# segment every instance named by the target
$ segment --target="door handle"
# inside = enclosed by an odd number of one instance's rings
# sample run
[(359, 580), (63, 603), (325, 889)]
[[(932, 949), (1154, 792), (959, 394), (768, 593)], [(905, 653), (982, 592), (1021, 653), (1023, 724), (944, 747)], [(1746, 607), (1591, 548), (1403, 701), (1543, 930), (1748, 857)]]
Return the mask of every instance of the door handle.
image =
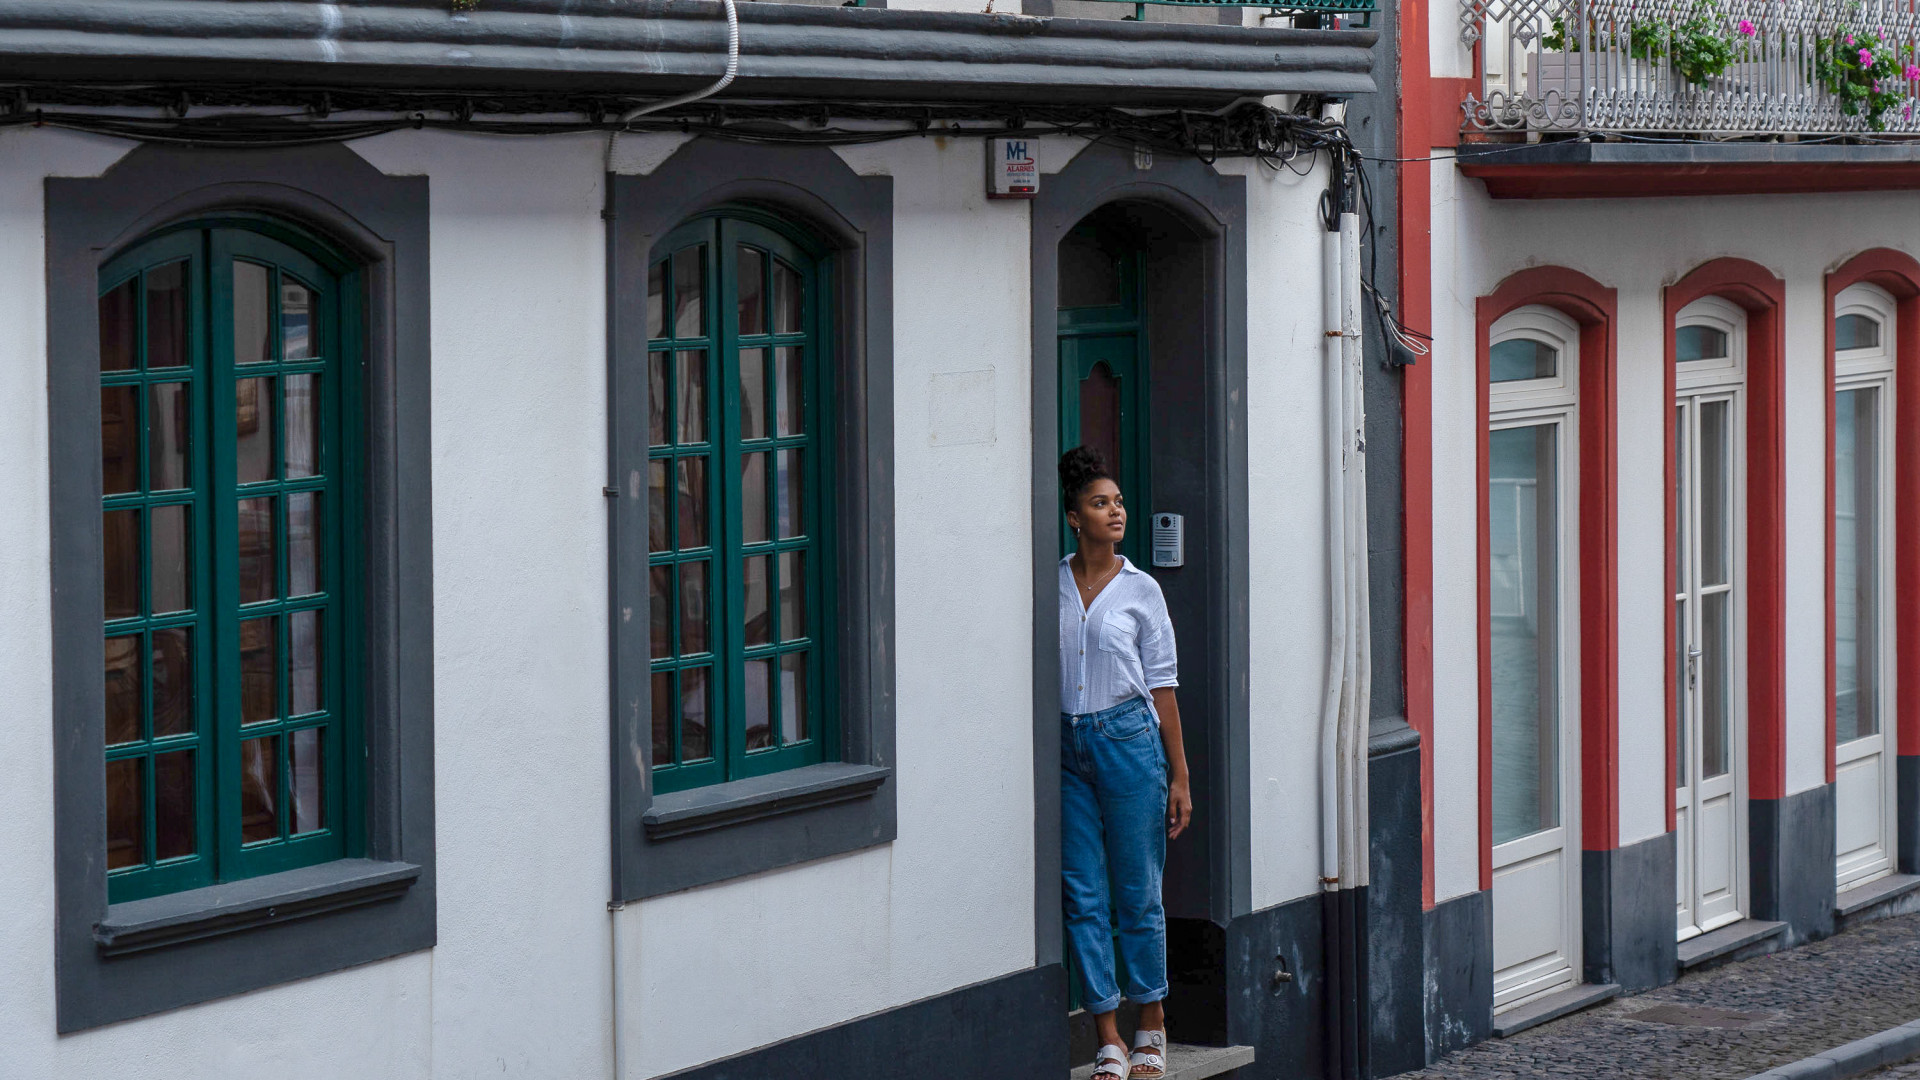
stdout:
[(1702, 654), (1701, 648), (1696, 645), (1688, 647), (1687, 654), (1688, 674), (1689, 686), (1697, 685), (1698, 671), (1698, 661)]

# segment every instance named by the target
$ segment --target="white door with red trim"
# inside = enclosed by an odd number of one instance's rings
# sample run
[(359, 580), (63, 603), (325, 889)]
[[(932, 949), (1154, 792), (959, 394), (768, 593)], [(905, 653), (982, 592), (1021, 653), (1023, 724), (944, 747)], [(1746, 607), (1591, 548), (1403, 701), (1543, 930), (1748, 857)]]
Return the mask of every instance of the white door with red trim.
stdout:
[(1891, 296), (1871, 285), (1855, 285), (1836, 296), (1833, 335), (1835, 350), (1833, 512), (1834, 691), (1836, 886), (1848, 889), (1894, 872), (1897, 783), (1895, 773), (1893, 585), (1894, 367), (1894, 304)]
[(1689, 304), (1675, 322), (1677, 400), (1675, 406), (1677, 592), (1674, 599), (1678, 725), (1676, 735), (1677, 930), (1682, 940), (1743, 918), (1746, 897), (1744, 548), (1744, 389), (1746, 318), (1741, 308), (1715, 297)]
[(1581, 964), (1577, 776), (1578, 625), (1576, 500), (1578, 327), (1555, 310), (1529, 306), (1504, 317), (1492, 327), (1489, 358), (1488, 505), (1491, 716), (1491, 791), (1495, 1009), (1509, 1008), (1579, 981)]

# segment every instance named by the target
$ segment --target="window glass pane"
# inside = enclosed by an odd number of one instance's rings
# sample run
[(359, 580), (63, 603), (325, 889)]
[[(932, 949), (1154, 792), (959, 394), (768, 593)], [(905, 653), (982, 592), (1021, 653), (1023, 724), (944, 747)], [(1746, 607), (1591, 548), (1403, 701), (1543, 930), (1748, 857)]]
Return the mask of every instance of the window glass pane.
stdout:
[(673, 257), (674, 285), (674, 337), (682, 339), (705, 337), (704, 272), (705, 245), (696, 245), (675, 253)]
[(191, 627), (178, 627), (152, 631), (151, 673), (152, 683), (152, 734), (155, 739), (192, 733), (196, 728), (194, 711), (195, 685)]
[(789, 652), (780, 656), (781, 680), (782, 743), (788, 745), (803, 741), (810, 737), (807, 712), (806, 652)]
[(182, 489), (190, 486), (188, 475), (191, 437), (190, 384), (177, 382), (150, 384), (147, 424), (149, 472), (148, 489), (155, 491)]
[(1838, 392), (1835, 403), (1835, 486), (1834, 493), (1836, 642), (1836, 741), (1842, 743), (1879, 732), (1880, 566), (1879, 541), (1880, 479), (1879, 392), (1873, 387)]
[(104, 614), (107, 619), (127, 618), (140, 614), (140, 562), (141, 546), (139, 509), (106, 511), (103, 515), (103, 554)]
[(236, 382), (236, 473), (238, 482), (244, 484), (273, 479), (272, 433), (273, 419), (272, 412), (273, 378), (246, 378)]
[(784, 334), (801, 332), (803, 323), (802, 316), (803, 308), (802, 279), (799, 272), (785, 263), (776, 259), (774, 264), (773, 293), (776, 332)]
[(1676, 328), (1675, 334), (1676, 362), (1688, 362), (1711, 359), (1723, 359), (1729, 356), (1729, 338), (1724, 331), (1708, 326), (1693, 325)]
[(1729, 772), (1731, 710), (1731, 654), (1732, 644), (1731, 591), (1725, 590), (1701, 595), (1701, 655), (1699, 659), (1700, 699), (1701, 766), (1703, 779), (1719, 776)]
[(101, 371), (129, 370), (137, 366), (137, 305), (139, 280), (137, 276), (125, 281), (100, 297), (98, 304), (100, 364)]
[(155, 856), (159, 861), (194, 855), (197, 846), (195, 829), (196, 819), (195, 758), (193, 750), (157, 754), (154, 761)]
[(668, 479), (670, 462), (666, 460), (653, 460), (648, 462), (649, 482), (649, 552), (670, 551), (673, 546), (669, 531), (669, 490)]
[(737, 248), (736, 282), (739, 335), (766, 334), (765, 257), (761, 251), (742, 245)]
[(188, 505), (155, 506), (150, 512), (149, 567), (150, 611), (159, 614), (189, 610), (193, 607), (191, 591), (192, 536)]
[(279, 835), (278, 811), (279, 799), (279, 736), (270, 736), (243, 741), (241, 751), (241, 834), (243, 843), (253, 843), (277, 839)]
[(140, 433), (138, 386), (104, 386), (101, 391), (101, 431), (103, 466), (103, 495), (133, 492), (140, 489)]
[(106, 637), (104, 658), (105, 676), (105, 721), (106, 743), (112, 745), (139, 741), (142, 737), (143, 692), (140, 659), (141, 636), (135, 635)]
[(317, 344), (314, 339), (312, 319), (314, 303), (312, 293), (305, 286), (283, 278), (280, 291), (280, 308), (283, 351), (282, 355), (285, 360), (310, 359), (317, 355)]
[(754, 556), (742, 560), (742, 580), (744, 644), (748, 646), (766, 645), (771, 642), (768, 587), (769, 556)]
[(681, 736), (681, 761), (688, 762), (707, 759), (713, 756), (709, 720), (711, 713), (710, 668), (686, 668), (680, 672), (681, 702), (680, 732)]
[(320, 376), (312, 374), (290, 374), (284, 378), (285, 473), (286, 477), (304, 477), (316, 475), (320, 470), (319, 405)]
[(1704, 402), (1699, 406), (1699, 478), (1700, 583), (1703, 588), (1729, 583), (1732, 561), (1733, 488), (1730, 403), (1723, 400)]
[(274, 599), (277, 595), (274, 514), (275, 498), (270, 496), (238, 500), (238, 543), (239, 594), (242, 604)]
[(294, 731), (289, 738), (289, 777), (292, 789), (291, 832), (297, 834), (318, 831), (326, 827), (324, 742), (326, 731), (319, 726)]
[(680, 611), (680, 655), (691, 655), (710, 651), (709, 632), (710, 605), (708, 591), (708, 562), (685, 562), (679, 565)]
[(107, 863), (109, 870), (140, 865), (144, 862), (144, 799), (142, 771), (143, 759), (133, 758), (106, 762)]
[(650, 567), (649, 580), (650, 655), (654, 658), (666, 658), (673, 655), (671, 632), (673, 616), (672, 587), (674, 568), (671, 564)]
[(740, 349), (738, 355), (740, 394), (740, 439), (762, 439), (768, 435), (765, 383), (766, 349)]
[(804, 487), (802, 472), (802, 450), (781, 450), (776, 455), (778, 475), (777, 480), (777, 502), (776, 513), (779, 536), (784, 539), (802, 535), (805, 530), (803, 507)]
[(649, 413), (649, 445), (656, 446), (668, 445), (671, 441), (668, 434), (668, 415), (670, 400), (668, 388), (668, 352), (654, 352), (649, 354), (649, 380), (648, 391)]
[(673, 744), (671, 736), (674, 700), (672, 687), (674, 675), (671, 671), (658, 671), (651, 674), (651, 708), (652, 762), (656, 767), (671, 764)]
[(317, 712), (324, 708), (324, 613), (318, 610), (303, 610), (290, 613), (288, 617), (289, 639), (289, 715), (295, 716)]
[(236, 364), (256, 363), (273, 359), (271, 344), (270, 270), (258, 264), (236, 260), (233, 264), (233, 340), (234, 360)]
[(804, 370), (802, 366), (803, 350), (798, 346), (784, 346), (776, 349), (776, 366), (775, 375), (777, 400), (776, 404), (777, 434), (783, 436), (805, 434), (804, 402)]
[(707, 438), (706, 352), (702, 350), (682, 350), (676, 354), (676, 418), (679, 444), (691, 444), (705, 442)]
[(649, 339), (657, 339), (665, 336), (665, 270), (666, 264), (664, 260), (650, 265), (648, 275), (647, 314), (647, 332)]
[(146, 317), (147, 365), (148, 369), (183, 366), (191, 363), (188, 348), (188, 286), (185, 261), (177, 261), (147, 270), (145, 275), (147, 308)]
[(241, 720), (243, 724), (271, 721), (278, 717), (278, 661), (277, 618), (266, 617), (241, 621), (239, 635), (241, 695)]
[(1489, 382), (1496, 383), (1556, 377), (1557, 371), (1558, 351), (1546, 343), (1531, 339), (1517, 338), (1503, 341), (1492, 345), (1489, 352)]
[(1680, 688), (1677, 697), (1676, 754), (1676, 784), (1681, 787), (1690, 786), (1688, 761), (1689, 735), (1691, 722), (1688, 686), (1689, 664), (1687, 655), (1689, 647), (1687, 633), (1688, 604), (1684, 599), (1675, 603), (1674, 641), (1676, 645), (1674, 686)]
[(766, 503), (767, 499), (766, 484), (767, 459), (770, 455), (763, 453), (742, 454), (741, 521), (741, 541), (746, 544), (760, 543), (769, 539)]
[(750, 752), (767, 749), (772, 746), (772, 730), (770, 722), (771, 659), (750, 659), (745, 662), (744, 702), (745, 730), (745, 749)]
[(1087, 232), (1075, 231), (1064, 238), (1059, 245), (1058, 306), (1064, 308), (1117, 306), (1122, 303), (1123, 286), (1120, 257), (1101, 245), (1096, 237)]
[(780, 626), (782, 639), (790, 641), (808, 636), (805, 600), (805, 555), (800, 552), (784, 552), (779, 555)]
[(1489, 439), (1489, 503), (1492, 701), (1492, 813), (1495, 844), (1557, 826), (1561, 821), (1559, 773), (1560, 750), (1559, 655), (1557, 472), (1557, 430), (1551, 424), (1490, 432)]
[(709, 498), (707, 475), (707, 461), (705, 457), (685, 457), (675, 460), (676, 469), (678, 545), (681, 549), (701, 548), (707, 546)]
[(1835, 322), (1835, 348), (1839, 351), (1879, 347), (1881, 331), (1879, 321), (1860, 314), (1847, 314), (1837, 318)]
[(323, 494), (318, 492), (292, 492), (287, 495), (288, 517), (288, 596), (299, 596), (317, 593), (324, 587), (323, 560)]

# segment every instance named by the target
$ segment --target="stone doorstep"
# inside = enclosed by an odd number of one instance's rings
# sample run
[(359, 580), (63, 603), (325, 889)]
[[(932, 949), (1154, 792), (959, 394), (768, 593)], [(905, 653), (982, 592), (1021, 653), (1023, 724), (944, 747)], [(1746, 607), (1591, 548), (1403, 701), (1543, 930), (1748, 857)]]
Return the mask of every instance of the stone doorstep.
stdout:
[(1493, 1032), (1495, 1037), (1506, 1038), (1542, 1024), (1603, 1003), (1617, 997), (1622, 989), (1618, 984), (1580, 984), (1494, 1015)]
[(1679, 943), (1677, 951), (1678, 969), (1683, 972), (1732, 954), (1741, 949), (1782, 936), (1788, 927), (1785, 922), (1744, 919)]
[(1846, 1080), (1885, 1066), (1903, 1062), (1920, 1054), (1920, 1021), (1914, 1021), (1753, 1076), (1748, 1080)]
[(1852, 919), (1879, 905), (1887, 905), (1920, 889), (1920, 874), (1895, 874), (1839, 892), (1836, 898), (1835, 915), (1842, 920)]
[[(1166, 1080), (1204, 1080), (1253, 1063), (1255, 1059), (1255, 1049), (1248, 1046), (1214, 1047), (1168, 1043)], [(1089, 1063), (1072, 1070), (1072, 1080), (1089, 1080), (1093, 1072), (1093, 1064)]]

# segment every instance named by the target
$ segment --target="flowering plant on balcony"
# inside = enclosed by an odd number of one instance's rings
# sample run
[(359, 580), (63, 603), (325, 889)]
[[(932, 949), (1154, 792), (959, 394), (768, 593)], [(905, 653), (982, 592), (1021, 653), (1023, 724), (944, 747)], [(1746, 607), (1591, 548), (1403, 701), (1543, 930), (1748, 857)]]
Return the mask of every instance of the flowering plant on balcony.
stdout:
[(1920, 79), (1920, 66), (1915, 65), (1915, 48), (1911, 43), (1897, 47), (1884, 43), (1880, 33), (1854, 33), (1842, 27), (1834, 36), (1818, 39), (1815, 52), (1815, 73), (1825, 88), (1839, 99), (1841, 111), (1848, 116), (1864, 116), (1873, 132), (1885, 130), (1885, 114), (1910, 94), (1913, 82)]
[[(1707, 4), (1691, 18), (1670, 29), (1649, 21), (1632, 21), (1623, 35), (1617, 28), (1602, 29), (1589, 19), (1587, 37), (1598, 50), (1624, 52), (1627, 56), (1654, 63), (1671, 56), (1675, 72), (1690, 85), (1703, 86), (1726, 71), (1734, 56), (1736, 40), (1724, 27), (1726, 21), (1715, 4)], [(1582, 47), (1580, 36), (1570, 34), (1564, 17), (1555, 18), (1551, 30), (1540, 39), (1546, 49), (1561, 52), (1580, 52)], [(1739, 33), (1752, 37), (1751, 23), (1744, 21)]]

